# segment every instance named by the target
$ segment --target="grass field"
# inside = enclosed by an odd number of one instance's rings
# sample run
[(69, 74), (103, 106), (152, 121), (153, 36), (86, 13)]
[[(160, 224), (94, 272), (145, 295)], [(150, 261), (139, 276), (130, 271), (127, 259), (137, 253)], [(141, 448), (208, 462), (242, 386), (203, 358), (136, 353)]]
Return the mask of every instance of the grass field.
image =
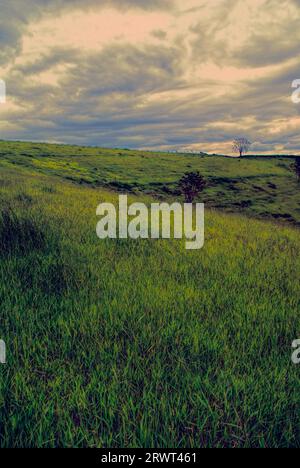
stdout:
[(184, 173), (199, 170), (207, 180), (208, 184), (200, 199), (208, 206), (231, 212), (238, 212), (256, 217), (267, 218), (300, 226), (300, 213), (299, 184), (291, 169), (294, 159), (285, 157), (265, 157), (227, 158), (218, 156), (156, 153), (71, 146), (7, 142), (0, 142), (0, 167), (9, 169), (16, 165), (30, 170), (35, 173), (58, 176), (63, 179), (97, 188), (101, 187), (135, 194), (145, 194), (163, 198), (178, 198), (178, 181)]
[[(211, 447), (300, 447), (299, 368), (291, 362), (291, 342), (299, 337), (300, 267), (300, 204), (299, 187), (290, 169), (291, 160), (282, 158), (232, 159), (218, 157), (142, 153), (119, 150), (0, 142), (0, 337), (6, 341), (8, 364), (0, 366), (0, 447)], [(183, 241), (144, 240), (140, 241), (110, 240), (100, 241), (95, 234), (97, 205), (103, 201), (117, 202), (117, 191), (129, 193), (131, 199), (150, 203), (153, 198), (176, 198), (176, 181), (188, 170), (198, 170), (207, 177), (209, 184), (202, 197), (212, 209), (206, 210), (206, 243), (201, 251), (186, 251)], [(255, 218), (278, 218), (283, 222)]]

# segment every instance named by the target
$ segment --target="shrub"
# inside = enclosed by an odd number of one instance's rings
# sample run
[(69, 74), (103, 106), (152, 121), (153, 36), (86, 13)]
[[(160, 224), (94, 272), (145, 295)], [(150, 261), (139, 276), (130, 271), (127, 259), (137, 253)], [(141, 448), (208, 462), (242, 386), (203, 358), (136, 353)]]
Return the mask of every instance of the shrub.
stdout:
[(179, 186), (181, 190), (185, 197), (185, 201), (188, 203), (192, 203), (199, 193), (203, 191), (203, 190), (206, 185), (205, 179), (201, 176), (199, 172), (191, 172), (186, 174), (179, 180)]

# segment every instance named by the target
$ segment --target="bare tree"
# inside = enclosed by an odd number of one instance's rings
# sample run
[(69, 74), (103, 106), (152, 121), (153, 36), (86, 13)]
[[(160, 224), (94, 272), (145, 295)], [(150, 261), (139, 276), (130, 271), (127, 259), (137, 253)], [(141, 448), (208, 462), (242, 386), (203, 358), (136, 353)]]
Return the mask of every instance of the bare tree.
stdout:
[(184, 194), (186, 203), (193, 203), (194, 199), (199, 193), (203, 191), (203, 190), (206, 185), (205, 179), (201, 176), (198, 171), (194, 172), (187, 173), (181, 178), (179, 182), (180, 191)]
[(292, 164), (292, 168), (294, 171), (297, 177), (299, 182), (300, 182), (300, 158), (299, 156), (295, 158), (295, 162)]
[(239, 138), (233, 141), (233, 151), (237, 153), (239, 153), (240, 157), (241, 157), (250, 150), (251, 143), (248, 139), (244, 138)]

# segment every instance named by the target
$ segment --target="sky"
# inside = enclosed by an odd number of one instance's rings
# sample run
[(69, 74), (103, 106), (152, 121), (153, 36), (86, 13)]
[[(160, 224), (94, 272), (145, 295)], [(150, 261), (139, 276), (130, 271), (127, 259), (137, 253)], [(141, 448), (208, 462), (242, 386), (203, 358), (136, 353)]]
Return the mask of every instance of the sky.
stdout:
[(232, 140), (239, 137), (248, 138), (252, 143), (251, 153), (300, 154), (300, 105), (292, 102), (292, 82), (300, 77), (300, 0), (47, 0), (0, 0), (0, 79), (5, 80), (7, 91), (6, 104), (0, 104), (0, 138), (111, 147), (159, 150), (200, 151), (215, 153), (232, 154)]

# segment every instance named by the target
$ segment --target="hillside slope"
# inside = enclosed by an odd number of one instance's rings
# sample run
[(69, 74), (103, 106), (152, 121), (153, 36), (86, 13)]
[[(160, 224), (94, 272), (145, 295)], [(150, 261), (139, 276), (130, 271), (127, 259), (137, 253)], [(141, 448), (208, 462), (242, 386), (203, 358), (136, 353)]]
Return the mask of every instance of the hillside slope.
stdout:
[[(0, 336), (7, 342), (8, 364), (0, 367), (0, 446), (180, 447), (219, 446), (226, 447), (299, 446), (299, 369), (291, 363), (291, 343), (299, 335), (300, 261), (300, 242), (298, 230), (240, 216), (206, 211), (206, 246), (200, 251), (188, 252), (181, 241), (101, 241), (95, 236), (96, 206), (102, 201), (117, 201), (117, 194), (107, 190), (76, 184), (66, 180), (66, 166), (70, 167), (70, 177), (76, 178), (76, 164), (81, 178), (84, 167), (94, 165), (84, 156), (62, 160), (45, 154), (32, 156), (5, 153), (2, 145), (0, 182), (1, 213), (0, 218)], [(119, 167), (113, 167), (113, 157), (109, 154), (110, 169), (101, 161), (101, 177), (110, 170), (117, 179)], [(130, 165), (131, 154), (121, 176), (134, 179), (136, 173)], [(155, 178), (147, 169), (156, 162), (151, 161), (137, 183)], [(279, 181), (287, 169), (274, 166)], [(145, 194), (131, 199), (151, 201)]]
[(258, 158), (254, 157), (239, 159), (203, 155), (152, 153), (124, 150), (116, 150), (84, 147), (30, 143), (0, 142), (0, 171), (3, 166), (7, 168), (17, 165), (29, 170), (43, 174), (54, 175), (77, 184), (86, 184), (96, 187), (106, 187), (123, 192), (147, 194), (178, 199), (178, 182), (184, 173), (198, 170), (206, 177), (208, 184), (200, 199), (208, 205), (225, 211), (236, 212), (256, 217), (273, 219), (289, 224), (300, 225), (300, 186), (291, 169), (293, 158), (281, 157)]

